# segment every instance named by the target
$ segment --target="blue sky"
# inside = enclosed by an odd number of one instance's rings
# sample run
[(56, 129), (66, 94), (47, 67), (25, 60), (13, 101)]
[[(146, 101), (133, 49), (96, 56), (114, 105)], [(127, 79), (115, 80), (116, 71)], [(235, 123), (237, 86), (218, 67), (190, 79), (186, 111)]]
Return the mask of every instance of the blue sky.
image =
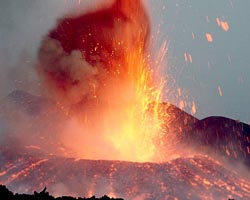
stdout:
[[(211, 0), (207, 1), (203, 0), (145, 0), (152, 23), (152, 33), (157, 39), (154, 44), (153, 53), (156, 54), (162, 44), (167, 40), (168, 46), (168, 52), (162, 64), (164, 75), (168, 82), (168, 86), (164, 93), (165, 99), (178, 106), (181, 99), (190, 103), (184, 109), (190, 113), (192, 101), (196, 106), (196, 112), (194, 115), (199, 118), (203, 118), (212, 115), (221, 115), (236, 119), (250, 123), (250, 110), (249, 106), (250, 100), (250, 69), (249, 65), (250, 61), (249, 51), (250, 37), (250, 30), (248, 21), (250, 18), (250, 14), (248, 10), (250, 6), (250, 1), (246, 0)], [(35, 73), (32, 66), (35, 62), (36, 54), (41, 38), (55, 23), (57, 18), (75, 8), (77, 4), (77, 0), (43, 0), (45, 1), (32, 0), (8, 1), (0, 0), (0, 97), (2, 98), (12, 90), (18, 88), (27, 90), (33, 93), (37, 93), (36, 86), (39, 88), (37, 82)], [(216, 22), (216, 18), (228, 23), (229, 27), (228, 31), (223, 30)], [(208, 42), (206, 38), (206, 33), (213, 35), (213, 42)], [(189, 59), (186, 63), (184, 54), (192, 56), (192, 64)], [(178, 96), (177, 88), (182, 90), (181, 96)], [(89, 6), (93, 1), (85, 0)]]

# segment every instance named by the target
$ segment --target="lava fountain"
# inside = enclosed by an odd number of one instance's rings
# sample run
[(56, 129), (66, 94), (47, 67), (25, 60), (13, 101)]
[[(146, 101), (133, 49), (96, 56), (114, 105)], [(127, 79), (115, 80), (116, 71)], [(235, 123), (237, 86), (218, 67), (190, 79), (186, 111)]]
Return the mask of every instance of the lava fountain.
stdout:
[(149, 20), (142, 3), (138, 0), (116, 0), (112, 6), (78, 16), (67, 16), (59, 20), (55, 29), (51, 30), (42, 43), (39, 52), (37, 70), (43, 81), (44, 88), (49, 96), (54, 99), (61, 108), (70, 118), (69, 122), (62, 134), (61, 138), (65, 146), (72, 150), (75, 157), (91, 159), (105, 159), (135, 161), (162, 161), (160, 148), (156, 148), (155, 143), (159, 144), (163, 133), (162, 129), (163, 117), (165, 120), (168, 114), (161, 115), (157, 103), (161, 101), (162, 79), (159, 75), (157, 83), (153, 79), (154, 70), (149, 67), (148, 39), (150, 31)]

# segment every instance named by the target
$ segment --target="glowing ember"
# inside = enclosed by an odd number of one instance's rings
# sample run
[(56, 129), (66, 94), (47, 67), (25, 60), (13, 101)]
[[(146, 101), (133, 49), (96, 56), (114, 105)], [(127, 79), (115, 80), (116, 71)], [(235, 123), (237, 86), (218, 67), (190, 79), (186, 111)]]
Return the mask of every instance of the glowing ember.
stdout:
[(192, 63), (193, 62), (193, 58), (191, 54), (187, 54), (185, 51), (184, 56), (184, 58), (185, 62), (189, 62)]
[(206, 33), (206, 38), (208, 42), (213, 42), (213, 38), (212, 34), (208, 33)]
[[(117, 0), (111, 7), (102, 9), (97, 11), (79, 16), (68, 17), (60, 20), (56, 28), (44, 40), (40, 48), (38, 69), (50, 96), (54, 98), (66, 113), (70, 115), (71, 120), (62, 137), (63, 143), (75, 152), (75, 156), (92, 159), (112, 159), (136, 161), (155, 161), (160, 160), (160, 151), (154, 147), (155, 141), (160, 139), (162, 119), (157, 105), (149, 106), (153, 102), (161, 101), (161, 80), (155, 85), (152, 80), (153, 74), (147, 63), (147, 44), (149, 29), (149, 20), (140, 1), (121, 1)], [(193, 59), (189, 54), (190, 63)]]
[(227, 21), (223, 21), (218, 18), (216, 18), (217, 25), (223, 29), (224, 31), (228, 31), (229, 29), (229, 25)]

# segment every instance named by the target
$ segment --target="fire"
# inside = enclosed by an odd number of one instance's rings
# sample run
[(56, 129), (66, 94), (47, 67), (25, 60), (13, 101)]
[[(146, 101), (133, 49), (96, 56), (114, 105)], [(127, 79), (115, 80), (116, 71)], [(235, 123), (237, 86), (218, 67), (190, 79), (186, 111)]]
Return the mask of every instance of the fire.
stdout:
[[(85, 104), (83, 109), (77, 111), (77, 121), (80, 117), (80, 121), (73, 124), (64, 136), (63, 141), (67, 141), (66, 144), (73, 144), (78, 157), (92, 159), (124, 160), (141, 162), (150, 161), (158, 161), (161, 159), (159, 150), (154, 144), (159, 140), (163, 133), (161, 129), (166, 115), (160, 114), (160, 110), (156, 103), (161, 101), (161, 89), (162, 85), (154, 86), (152, 79), (152, 71), (146, 66), (146, 62), (139, 50), (128, 55), (128, 69), (127, 74), (118, 74), (115, 72), (109, 75), (109, 79), (105, 82), (106, 86), (102, 88), (102, 92), (98, 91), (98, 95), (94, 98), (94, 109), (89, 109)], [(78, 136), (72, 138), (72, 133)], [(86, 151), (85, 145), (89, 149)], [(84, 141), (89, 140), (88, 143)], [(153, 106), (152, 102), (155, 102)]]
[(74, 152), (79, 158), (98, 159), (109, 159), (135, 161), (159, 161), (160, 149), (154, 145), (159, 142), (163, 133), (161, 129), (163, 122), (166, 123), (167, 114), (162, 115), (158, 105), (161, 100), (163, 80), (158, 74), (156, 83), (153, 79), (155, 73), (149, 65), (147, 47), (149, 32), (149, 21), (145, 10), (140, 1), (116, 0), (111, 7), (78, 16), (68, 17), (60, 21), (57, 27), (49, 33), (40, 47), (38, 69), (49, 95), (57, 101), (70, 117), (70, 121), (61, 137), (62, 143)]
[[(107, 130), (111, 130), (110, 134), (106, 134), (107, 138), (119, 153), (122, 160), (143, 161), (152, 161), (156, 159), (157, 151), (155, 144), (155, 140), (159, 138), (163, 121), (160, 117), (158, 107), (156, 106), (149, 108), (150, 103), (155, 102), (161, 102), (161, 86), (154, 87), (151, 81), (152, 77), (151, 71), (145, 66), (146, 64), (142, 57), (140, 62), (140, 52), (136, 52), (129, 56), (129, 67), (128, 76), (123, 78), (125, 79), (123, 84), (126, 88), (128, 98), (123, 105), (119, 105), (115, 108), (113, 107), (108, 110), (108, 114), (104, 114), (107, 121)], [(117, 94), (120, 90), (120, 86), (114, 89), (113, 93)], [(115, 121), (116, 126), (108, 123), (114, 123)], [(120, 101), (120, 96), (116, 101)]]

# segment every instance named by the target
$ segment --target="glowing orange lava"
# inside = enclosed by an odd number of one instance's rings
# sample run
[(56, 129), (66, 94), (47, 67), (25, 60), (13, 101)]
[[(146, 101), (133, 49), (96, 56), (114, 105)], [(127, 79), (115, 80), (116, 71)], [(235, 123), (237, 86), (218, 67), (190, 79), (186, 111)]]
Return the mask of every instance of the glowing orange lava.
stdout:
[(159, 85), (155, 85), (152, 80), (152, 71), (147, 67), (147, 63), (140, 49), (126, 55), (126, 61), (128, 69), (127, 74), (114, 73), (109, 75), (109, 79), (105, 81), (105, 86), (102, 90), (97, 92), (98, 96), (93, 96), (94, 108), (90, 109), (84, 106), (83, 110), (78, 112), (81, 119), (80, 123), (76, 120), (73, 126), (71, 126), (67, 132), (80, 133), (75, 135), (76, 137), (68, 136), (62, 140), (73, 144), (78, 156), (90, 159), (103, 159), (137, 161), (141, 162), (150, 161), (157, 161), (161, 160), (159, 148), (155, 146), (156, 141), (160, 140), (162, 132), (163, 117), (166, 118), (166, 114), (162, 116), (159, 109), (158, 104), (161, 100), (162, 88), (162, 81), (159, 81)]

